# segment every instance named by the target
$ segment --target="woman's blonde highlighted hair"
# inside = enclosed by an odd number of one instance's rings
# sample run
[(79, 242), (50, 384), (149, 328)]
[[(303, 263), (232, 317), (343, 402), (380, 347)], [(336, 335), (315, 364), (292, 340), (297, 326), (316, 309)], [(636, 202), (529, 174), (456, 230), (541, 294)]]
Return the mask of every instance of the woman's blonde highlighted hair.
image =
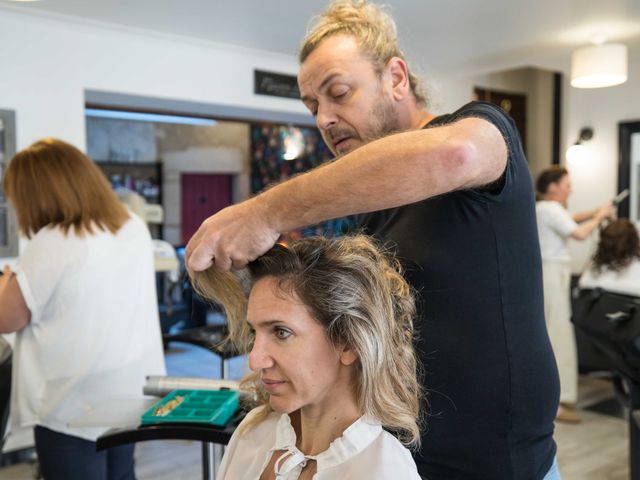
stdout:
[(116, 196), (104, 175), (91, 159), (70, 144), (51, 138), (46, 138), (17, 153), (11, 160), (6, 170), (3, 182), (3, 187), (16, 212), (20, 231), (28, 238), (46, 226), (60, 226), (66, 234), (72, 226), (76, 234), (93, 233), (95, 227), (115, 233), (129, 217), (127, 210)]
[[(310, 237), (294, 243), (288, 247), (278, 245), (248, 265), (249, 280), (252, 284), (264, 277), (274, 277), (283, 293), (297, 297), (308, 307), (313, 316), (324, 328), (329, 341), (336, 346), (348, 346), (357, 352), (359, 359), (357, 366), (356, 397), (361, 413), (378, 419), (384, 427), (393, 432), (406, 446), (418, 446), (420, 439), (420, 407), (422, 391), (418, 377), (418, 366), (413, 344), (415, 304), (411, 288), (401, 274), (399, 263), (376, 246), (369, 237), (358, 235), (333, 239)], [(206, 271), (192, 274), (194, 289), (203, 296), (222, 304), (227, 314), (231, 339), (242, 354), (250, 352), (252, 339), (246, 320), (246, 295), (237, 276), (211, 268)], [(271, 412), (268, 395), (259, 381), (259, 374), (253, 373), (243, 379), (241, 386), (255, 395), (258, 404), (264, 407), (253, 423), (258, 423)]]
[[(391, 16), (380, 6), (373, 4), (369, 4), (364, 0), (334, 0), (324, 12), (313, 19), (308, 29), (299, 51), (299, 61), (302, 65), (308, 57), (326, 38), (337, 35), (346, 35), (354, 37), (363, 53), (372, 61), (375, 71), (381, 73), (388, 62), (395, 56), (407, 62), (398, 45), (397, 32), (395, 23)], [(421, 80), (409, 70), (409, 80), (412, 93), (418, 105), (427, 106), (427, 100)]]

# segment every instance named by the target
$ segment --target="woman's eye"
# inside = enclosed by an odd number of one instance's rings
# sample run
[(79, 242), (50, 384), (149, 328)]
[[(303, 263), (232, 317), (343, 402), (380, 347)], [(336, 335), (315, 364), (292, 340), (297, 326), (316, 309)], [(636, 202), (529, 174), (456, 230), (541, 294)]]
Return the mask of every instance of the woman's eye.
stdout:
[(283, 340), (287, 338), (291, 335), (291, 332), (285, 329), (281, 328), (276, 328), (275, 330), (275, 334), (277, 338)]

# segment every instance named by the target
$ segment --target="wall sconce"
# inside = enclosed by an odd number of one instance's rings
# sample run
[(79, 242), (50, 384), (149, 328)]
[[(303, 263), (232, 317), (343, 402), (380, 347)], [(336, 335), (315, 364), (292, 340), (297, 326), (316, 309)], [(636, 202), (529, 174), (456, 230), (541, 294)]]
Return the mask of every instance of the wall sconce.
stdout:
[(599, 88), (619, 85), (627, 81), (627, 49), (626, 45), (613, 43), (604, 45), (602, 37), (593, 45), (580, 48), (573, 52), (572, 58), (571, 75), (571, 86), (578, 88)]
[(586, 148), (583, 144), (583, 142), (588, 141), (592, 138), (594, 133), (592, 128), (588, 127), (585, 127), (580, 130), (578, 138), (574, 144), (567, 149), (566, 156), (567, 162), (570, 164), (576, 164), (584, 158), (586, 154)]

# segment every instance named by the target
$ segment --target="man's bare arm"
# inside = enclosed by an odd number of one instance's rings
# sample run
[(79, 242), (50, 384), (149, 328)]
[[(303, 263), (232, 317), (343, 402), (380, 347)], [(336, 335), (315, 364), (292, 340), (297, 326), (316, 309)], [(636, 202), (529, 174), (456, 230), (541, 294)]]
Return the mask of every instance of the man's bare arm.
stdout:
[(483, 119), (467, 118), (445, 127), (409, 131), (389, 136), (367, 144), (329, 164), (276, 186), (263, 194), (262, 200), (271, 212), (277, 212), (272, 222), (280, 232), (336, 217), (390, 208), (411, 203), (454, 190), (483, 186), (497, 180), (506, 168), (507, 148), (501, 134), (496, 127)]
[(282, 183), (247, 201), (228, 208), (205, 220), (187, 246), (188, 266), (193, 270), (204, 270), (214, 263), (220, 269), (240, 268), (266, 251), (276, 242), (279, 234), (295, 228), (346, 215), (373, 211), (408, 204), (458, 189), (478, 187), (489, 184), (500, 178), (506, 166), (508, 153), (506, 144), (499, 130), (485, 119), (467, 118), (446, 126), (398, 133), (369, 143), (326, 165)]

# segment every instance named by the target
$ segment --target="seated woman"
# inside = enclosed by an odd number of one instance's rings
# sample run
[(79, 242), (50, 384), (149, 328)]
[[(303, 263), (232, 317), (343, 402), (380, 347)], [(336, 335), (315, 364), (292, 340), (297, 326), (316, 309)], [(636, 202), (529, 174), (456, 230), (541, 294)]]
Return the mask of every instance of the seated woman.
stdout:
[(640, 243), (638, 233), (633, 223), (626, 219), (619, 219), (610, 223), (601, 231), (598, 247), (591, 264), (581, 277), (578, 284), (582, 288), (601, 288), (606, 291), (640, 297)]
[(251, 288), (245, 316), (238, 282), (234, 287), (230, 274), (211, 269), (193, 275), (194, 286), (205, 298), (214, 299), (226, 307), (231, 334), (240, 348), (249, 351), (249, 364), (254, 373), (243, 379), (243, 385), (254, 393), (259, 406), (249, 412), (232, 437), (220, 467), (219, 480), (246, 479), (387, 479), (391, 478), (420, 479), (415, 464), (406, 446), (416, 446), (420, 439), (418, 423), (421, 394), (413, 345), (414, 300), (410, 288), (399, 272), (397, 263), (382, 253), (364, 235), (330, 240), (320, 237), (306, 238), (287, 247), (277, 245), (248, 266)]
[(16, 332), (11, 398), (11, 416), (14, 427), (34, 427), (35, 444), (42, 475), (48, 480), (134, 479), (133, 444), (96, 453), (96, 438), (108, 429), (70, 427), (72, 421), (100, 403), (115, 401), (120, 397), (141, 397), (146, 374), (163, 375), (165, 370), (158, 315), (151, 239), (145, 224), (120, 203), (103, 174), (89, 158), (73, 146), (55, 139), (45, 139), (16, 154), (11, 160), (5, 173), (3, 184), (7, 197), (15, 209), (21, 233), (30, 239), (20, 256), (14, 273), (6, 266), (0, 280), (0, 333)]

